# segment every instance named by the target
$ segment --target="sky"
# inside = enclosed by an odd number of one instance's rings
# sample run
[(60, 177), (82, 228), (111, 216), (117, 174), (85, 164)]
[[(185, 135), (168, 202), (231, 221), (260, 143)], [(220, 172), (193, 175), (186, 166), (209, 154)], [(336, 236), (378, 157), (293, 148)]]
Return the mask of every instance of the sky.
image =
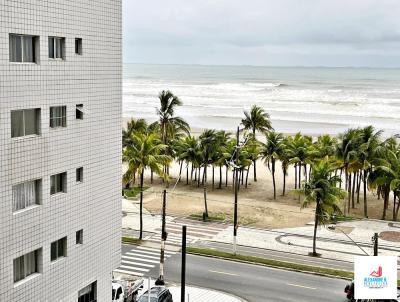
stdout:
[(400, 67), (400, 0), (139, 0), (123, 0), (123, 15), (124, 63), (182, 64), (229, 65), (294, 66), (317, 66), (340, 67), (346, 66), (389, 67)]

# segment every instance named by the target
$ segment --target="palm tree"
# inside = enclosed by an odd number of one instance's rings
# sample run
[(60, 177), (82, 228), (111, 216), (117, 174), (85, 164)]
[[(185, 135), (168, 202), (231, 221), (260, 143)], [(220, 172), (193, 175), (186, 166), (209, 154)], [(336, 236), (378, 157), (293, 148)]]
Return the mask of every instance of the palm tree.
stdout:
[(163, 154), (167, 146), (161, 143), (159, 136), (154, 133), (142, 133), (138, 132), (131, 135), (131, 143), (127, 145), (123, 152), (123, 159), (128, 165), (128, 171), (131, 173), (138, 173), (140, 176), (140, 232), (139, 239), (142, 239), (143, 235), (143, 194), (144, 172), (148, 167), (157, 174), (164, 178), (168, 177), (163, 173), (162, 167), (169, 164), (172, 159), (167, 155)]
[(273, 182), (274, 195), (274, 199), (276, 199), (276, 195), (275, 172), (275, 162), (281, 152), (282, 146), (283, 136), (281, 133), (277, 133), (273, 131), (270, 131), (266, 136), (266, 143), (262, 143), (261, 145), (261, 149), (260, 153), (262, 157), (265, 161), (272, 174)]
[(289, 150), (291, 142), (290, 137), (285, 137), (282, 142), (281, 147), (278, 151), (278, 158), (281, 163), (281, 165), (283, 176), (283, 183), (282, 196), (285, 196), (286, 190), (286, 176), (287, 176), (291, 158), (290, 155), (290, 150)]
[(215, 151), (215, 147), (217, 143), (218, 139), (217, 134), (215, 130), (204, 130), (202, 134), (201, 134), (199, 138), (200, 142), (200, 149), (202, 153), (202, 160), (204, 169), (203, 176), (204, 201), (205, 211), (205, 217), (208, 217), (207, 196), (207, 168), (210, 163), (212, 163), (212, 158)]
[[(159, 93), (160, 108), (157, 109), (158, 121), (158, 127), (161, 134), (161, 139), (163, 144), (169, 146), (170, 140), (175, 137), (177, 133), (184, 133), (188, 135), (190, 134), (190, 128), (187, 122), (183, 119), (181, 117), (175, 116), (175, 108), (182, 105), (182, 103), (178, 97), (174, 95), (171, 91), (164, 91), (164, 90)], [(167, 148), (165, 153), (170, 155), (171, 149)], [(166, 174), (168, 174), (168, 168), (164, 167)]]
[[(241, 120), (243, 125), (247, 130), (251, 130), (253, 135), (254, 139), (256, 139), (256, 131), (260, 132), (265, 133), (273, 129), (270, 119), (270, 117), (268, 113), (264, 111), (264, 109), (254, 104), (251, 108), (250, 112), (244, 111), (245, 118)], [(254, 169), (254, 181), (257, 182), (256, 171), (256, 160), (253, 161)]]
[(147, 123), (145, 119), (136, 119), (136, 120), (132, 118), (131, 120), (127, 122), (126, 129), (125, 127), (122, 131), (122, 137), (123, 147), (127, 146), (130, 142), (131, 135), (136, 132), (144, 132), (148, 131), (148, 127)]
[(345, 170), (346, 187), (348, 191), (348, 206), (347, 211), (350, 212), (351, 192), (351, 168), (350, 164), (354, 161), (357, 156), (357, 150), (360, 143), (360, 132), (356, 129), (349, 129), (344, 133), (339, 136), (339, 143), (337, 146), (337, 151), (336, 153), (338, 158), (342, 163), (341, 169)]
[(303, 189), (296, 190), (297, 193), (304, 196), (304, 199), (302, 203), (302, 208), (306, 207), (315, 202), (315, 218), (313, 240), (313, 247), (312, 256), (318, 256), (316, 249), (316, 238), (318, 225), (323, 225), (329, 221), (332, 214), (341, 212), (338, 205), (339, 201), (345, 197), (346, 192), (343, 190), (337, 187), (337, 183), (341, 181), (340, 177), (333, 174), (336, 168), (336, 167), (332, 165), (328, 158), (312, 165), (312, 173), (309, 181), (304, 184)]
[(358, 156), (362, 166), (363, 182), (363, 190), (364, 212), (364, 217), (368, 218), (367, 192), (367, 181), (368, 177), (372, 170), (372, 167), (374, 163), (376, 158), (375, 154), (377, 149), (380, 144), (380, 137), (383, 131), (377, 131), (371, 126), (367, 126), (361, 130), (362, 132), (362, 143), (360, 146)]

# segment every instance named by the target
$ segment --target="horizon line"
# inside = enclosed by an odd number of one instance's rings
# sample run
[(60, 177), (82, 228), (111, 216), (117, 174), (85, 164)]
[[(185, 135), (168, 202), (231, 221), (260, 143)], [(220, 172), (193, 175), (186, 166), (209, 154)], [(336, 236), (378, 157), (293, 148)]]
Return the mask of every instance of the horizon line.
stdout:
[(390, 69), (394, 70), (396, 69), (400, 69), (400, 66), (394, 67), (388, 67), (366, 66), (337, 66), (315, 65), (290, 65), (292, 66), (284, 65), (264, 65), (242, 64), (211, 64), (189, 63), (154, 63), (132, 62), (123, 62), (123, 64), (140, 65), (154, 65), (177, 66), (196, 66), (219, 67), (252, 67), (283, 68), (315, 68), (338, 69)]

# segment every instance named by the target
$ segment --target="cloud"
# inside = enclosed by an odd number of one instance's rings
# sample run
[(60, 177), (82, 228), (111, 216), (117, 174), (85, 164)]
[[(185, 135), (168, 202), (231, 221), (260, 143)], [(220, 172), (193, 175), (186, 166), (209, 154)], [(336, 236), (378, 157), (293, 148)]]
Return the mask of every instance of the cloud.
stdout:
[(354, 56), (356, 64), (394, 66), (395, 62), (390, 63), (383, 57), (386, 53), (391, 59), (400, 58), (400, 0), (282, 0), (277, 1), (267, 0), (170, 0), (166, 1), (160, 0), (123, 0), (124, 30), (124, 61), (135, 62), (227, 64), (250, 64), (277, 65), (284, 64), (292, 54), (293, 58), (288, 61), (303, 65), (311, 64), (320, 65), (346, 65)]

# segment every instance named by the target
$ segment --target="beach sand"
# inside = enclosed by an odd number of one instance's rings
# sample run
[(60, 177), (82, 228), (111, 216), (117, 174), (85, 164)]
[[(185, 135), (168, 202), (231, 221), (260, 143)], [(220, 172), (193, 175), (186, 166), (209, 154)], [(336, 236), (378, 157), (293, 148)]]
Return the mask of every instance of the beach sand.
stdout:
[[(249, 175), (249, 185), (247, 189), (243, 186), (239, 192), (238, 214), (240, 224), (264, 228), (279, 228), (303, 226), (313, 221), (314, 217), (314, 206), (301, 209), (301, 198), (293, 194), (294, 184), (293, 169), (290, 169), (287, 179), (286, 196), (281, 196), (282, 190), (283, 177), (279, 164), (276, 171), (277, 199), (273, 200), (273, 190), (271, 173), (260, 159), (257, 163), (257, 175), (258, 181), (254, 183), (252, 169)], [(175, 162), (170, 169), (171, 178), (167, 193), (167, 213), (172, 215), (187, 216), (194, 214), (201, 215), (204, 209), (203, 187), (198, 188), (196, 183), (186, 185), (186, 170), (184, 165), (181, 182), (176, 182), (179, 174), (179, 165)], [(211, 167), (208, 172), (209, 177), (207, 193), (208, 201), (208, 208), (210, 215), (216, 215), (225, 216), (228, 221), (232, 220), (233, 212), (234, 193), (231, 182), (233, 172), (229, 171), (229, 185), (225, 187), (225, 173), (223, 169), (223, 182), (222, 189), (218, 189), (219, 179), (219, 169), (215, 169), (215, 189), (212, 191), (211, 174)], [(161, 213), (162, 191), (167, 187), (158, 177), (154, 177), (154, 183), (150, 185), (150, 173), (145, 174), (145, 185), (151, 188), (145, 193), (144, 207), (151, 212), (157, 214)], [(382, 200), (377, 200), (376, 196), (368, 193), (369, 217), (379, 219), (382, 214)], [(363, 203), (360, 195), (360, 204), (356, 204), (356, 209), (350, 209), (350, 216), (363, 218)], [(391, 207), (387, 213), (388, 220), (392, 217)]]

